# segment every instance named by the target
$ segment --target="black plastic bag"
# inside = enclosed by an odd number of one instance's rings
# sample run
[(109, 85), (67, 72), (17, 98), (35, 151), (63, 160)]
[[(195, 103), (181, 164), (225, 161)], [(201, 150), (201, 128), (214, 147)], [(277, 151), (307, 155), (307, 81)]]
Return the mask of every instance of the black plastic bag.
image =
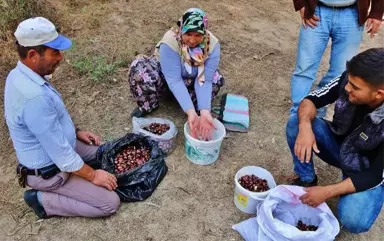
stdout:
[[(150, 140), (150, 138), (130, 133), (120, 139), (106, 143), (100, 146), (97, 152), (97, 159), (100, 164), (102, 169), (117, 176), (117, 181), (118, 187), (115, 191), (119, 196), (122, 201), (131, 202), (144, 200), (152, 194), (167, 172), (168, 170), (164, 158), (164, 154), (158, 146), (157, 142)], [(151, 150), (151, 158), (147, 162), (140, 166), (135, 168), (128, 172), (121, 174), (115, 173), (114, 168), (115, 163), (114, 162), (117, 155), (130, 145), (143, 146)]]

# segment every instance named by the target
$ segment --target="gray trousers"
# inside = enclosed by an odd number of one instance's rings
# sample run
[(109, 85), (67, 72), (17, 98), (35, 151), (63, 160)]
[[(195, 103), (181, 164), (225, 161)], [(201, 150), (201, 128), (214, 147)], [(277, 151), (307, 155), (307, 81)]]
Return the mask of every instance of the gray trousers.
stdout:
[[(73, 174), (64, 172), (61, 172), (51, 178), (46, 180), (39, 176), (28, 175), (27, 184), (32, 188), (42, 192), (42, 204), (48, 216), (72, 216), (95, 217), (102, 217), (114, 214), (117, 210), (120, 204), (120, 200), (118, 196), (114, 191), (110, 191), (106, 188), (97, 186), (87, 180)], [(96, 155), (97, 147), (88, 145), (77, 140), (76, 151), (84, 161), (86, 163), (95, 159)]]

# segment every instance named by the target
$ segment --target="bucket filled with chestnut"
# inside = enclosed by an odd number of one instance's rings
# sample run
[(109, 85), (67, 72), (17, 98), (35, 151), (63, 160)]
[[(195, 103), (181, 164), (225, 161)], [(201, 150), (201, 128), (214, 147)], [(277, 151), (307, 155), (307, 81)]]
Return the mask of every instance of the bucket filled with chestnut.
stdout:
[(174, 123), (168, 119), (158, 118), (139, 118), (133, 117), (132, 119), (133, 133), (139, 134), (145, 136), (150, 137), (152, 140), (157, 141), (160, 148), (166, 155), (170, 154), (175, 148), (176, 144), (175, 140), (178, 132), (176, 127)]
[(236, 207), (240, 210), (246, 213), (251, 214), (256, 214), (256, 209), (257, 205), (265, 199), (269, 193), (276, 185), (272, 174), (263, 168), (255, 166), (247, 166), (242, 168), (236, 173), (235, 178), (235, 189), (234, 202)]

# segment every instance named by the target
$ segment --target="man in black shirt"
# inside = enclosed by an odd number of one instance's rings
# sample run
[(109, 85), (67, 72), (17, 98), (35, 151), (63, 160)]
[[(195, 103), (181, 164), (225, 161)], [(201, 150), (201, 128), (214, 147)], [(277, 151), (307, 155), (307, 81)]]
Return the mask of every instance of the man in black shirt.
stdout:
[[(301, 101), (297, 114), (292, 115), (288, 121), (286, 131), (288, 144), (292, 153), (294, 165), (294, 170), (298, 178), (292, 181), (294, 185), (304, 186), (307, 193), (300, 198), (303, 203), (315, 207), (330, 198), (340, 196), (338, 208), (339, 218), (342, 226), (354, 234), (368, 231), (379, 214), (384, 202), (383, 170), (384, 166), (384, 48), (374, 48), (363, 52), (352, 58), (347, 64), (347, 71), (332, 81), (323, 88), (311, 93)], [(325, 162), (341, 169), (343, 174), (343, 180), (338, 183), (326, 186), (317, 186), (317, 178), (312, 159), (313, 151)], [(335, 112), (332, 123), (316, 117), (317, 109), (335, 102)]]

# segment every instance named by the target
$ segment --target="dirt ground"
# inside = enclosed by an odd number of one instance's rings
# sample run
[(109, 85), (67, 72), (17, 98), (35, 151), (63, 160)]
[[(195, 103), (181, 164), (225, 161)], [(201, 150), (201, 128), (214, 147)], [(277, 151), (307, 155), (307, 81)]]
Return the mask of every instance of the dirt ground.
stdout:
[[(170, 0), (135, 1), (131, 0), (100, 0), (96, 1), (74, 0), (61, 1), (49, 0), (55, 10), (55, 22), (61, 26), (61, 31), (75, 40), (75, 48), (64, 53), (67, 58), (54, 75), (53, 84), (61, 93), (75, 123), (82, 128), (100, 134), (104, 140), (111, 140), (125, 134), (131, 127), (130, 114), (136, 105), (130, 96), (127, 80), (128, 65), (136, 54), (149, 52), (161, 37), (175, 22), (188, 7), (200, 7), (207, 12), (211, 31), (220, 39), (222, 48), (220, 68), (226, 78), (226, 85), (222, 92), (238, 93), (249, 97), (251, 114), (251, 128), (247, 134), (231, 133), (223, 142), (220, 159), (212, 166), (197, 166), (188, 161), (184, 155), (182, 126), (186, 119), (176, 103), (164, 105), (151, 116), (168, 118), (174, 121), (179, 129), (177, 149), (166, 160), (170, 171), (151, 197), (143, 202), (122, 204), (117, 214), (109, 218), (97, 219), (75, 218), (52, 218), (41, 222), (22, 200), (23, 190), (18, 187), (14, 171), (17, 161), (4, 121), (0, 125), (0, 240), (144, 240), (149, 241), (242, 240), (241, 236), (230, 227), (252, 216), (241, 213), (233, 204), (234, 176), (237, 170), (246, 165), (256, 165), (268, 169), (280, 184), (284, 183), (283, 176), (292, 175), (292, 162), (285, 138), (285, 124), (289, 115), (290, 101), (290, 78), (295, 62), (299, 25), (299, 14), (294, 12), (292, 1), (288, 0), (281, 1), (209, 0), (202, 1)], [(77, 57), (99, 55), (111, 62), (120, 59), (124, 65), (103, 81), (95, 82), (87, 75), (81, 75), (71, 64)], [(369, 232), (359, 235), (353, 235), (342, 230), (336, 241), (364, 240), (375, 241), (383, 240), (384, 216), (382, 212)], [(339, 171), (317, 160), (316, 165), (321, 186), (341, 180)], [(11, 59), (1, 58), (0, 80), (2, 93), (6, 72), (17, 62), (14, 54)], [(373, 41), (365, 35), (361, 50), (384, 45), (384, 30)], [(319, 77), (327, 70), (329, 53), (328, 49), (319, 70)], [(1, 53), (9, 52), (10, 41), (0, 42)], [(332, 210), (336, 211), (337, 198), (327, 201)], [(3, 94), (1, 94), (0, 113), (3, 117)]]

